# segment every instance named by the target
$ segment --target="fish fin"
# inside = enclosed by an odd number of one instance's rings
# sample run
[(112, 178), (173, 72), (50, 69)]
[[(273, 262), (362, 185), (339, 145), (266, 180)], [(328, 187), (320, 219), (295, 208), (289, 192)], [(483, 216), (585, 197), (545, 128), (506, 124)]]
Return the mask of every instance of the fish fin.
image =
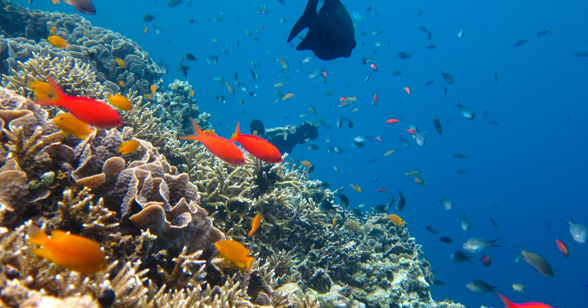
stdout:
[[(493, 244), (494, 243), (501, 239), (502, 238), (499, 238), (495, 239), (496, 240), (489, 242)], [(497, 246), (493, 245), (493, 246), (497, 247), (501, 247), (499, 246)]]
[(43, 105), (53, 105), (62, 106), (61, 102), (60, 104), (60, 99), (66, 95), (60, 88), (51, 76), (47, 75), (46, 77), (51, 87), (52, 92), (53, 96), (49, 98), (36, 101), (35, 102), (36, 104)]
[(246, 260), (245, 265), (248, 271), (251, 268), (253, 263), (256, 259), (255, 257), (248, 257)]
[(34, 249), (33, 252), (36, 255), (46, 259), (49, 260), (53, 261), (53, 255), (49, 249), (45, 248), (37, 248), (39, 249)]
[(56, 230), (51, 233), (51, 238), (57, 240), (64, 238), (68, 234), (65, 232), (60, 230)]
[(235, 131), (231, 137), (230, 141), (234, 142), (238, 140), (237, 139), (241, 136), (240, 128), (239, 130), (240, 122), (238, 121)]
[(192, 117), (188, 117), (191, 122), (193, 126), (195, 132), (193, 134), (179, 137), (178, 138), (182, 140), (199, 140), (202, 135), (204, 134), (195, 121)]
[(504, 308), (515, 308), (518, 306), (513, 302), (511, 301), (507, 298), (501, 294), (499, 293), (494, 291), (500, 298), (505, 305), (506, 307)]
[[(314, 19), (318, 18), (318, 14), (316, 10), (318, 4), (318, 0), (309, 0), (303, 14), (293, 27), (287, 41), (288, 43), (297, 35), (304, 29), (311, 26)], [(304, 39), (301, 44), (297, 48), (298, 51), (302, 49), (298, 49), (305, 41)]]
[(28, 228), (27, 232), (29, 236), (29, 237), (28, 241), (33, 244), (40, 245), (44, 245), (48, 239), (48, 237), (46, 233), (40, 230), (40, 228), (34, 225), (32, 225)]
[(465, 260), (467, 261), (472, 264), (474, 263), (470, 260), (468, 259), (470, 258), (472, 257), (470, 257)]
[(313, 41), (309, 39), (308, 40), (308, 37), (301, 41), (301, 42), (296, 48), (296, 50), (300, 51), (305, 50), (312, 50), (312, 45)]

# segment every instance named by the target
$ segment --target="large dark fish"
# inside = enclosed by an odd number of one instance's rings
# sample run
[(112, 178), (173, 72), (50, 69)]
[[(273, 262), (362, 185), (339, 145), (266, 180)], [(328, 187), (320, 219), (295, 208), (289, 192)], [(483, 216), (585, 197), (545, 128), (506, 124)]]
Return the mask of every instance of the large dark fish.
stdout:
[(317, 57), (324, 60), (331, 60), (340, 57), (349, 57), (352, 51), (356, 46), (353, 23), (350, 15), (343, 4), (338, 0), (326, 0), (317, 14), (317, 10), (318, 0), (309, 0), (303, 14), (292, 29), (287, 41), (288, 43), (305, 28), (309, 28), (307, 35), (296, 48), (298, 50), (312, 50)]
[(253, 119), (250, 125), (250, 129), (251, 133), (258, 136), (261, 135), (265, 135), (265, 128), (263, 124), (260, 120), (256, 119)]

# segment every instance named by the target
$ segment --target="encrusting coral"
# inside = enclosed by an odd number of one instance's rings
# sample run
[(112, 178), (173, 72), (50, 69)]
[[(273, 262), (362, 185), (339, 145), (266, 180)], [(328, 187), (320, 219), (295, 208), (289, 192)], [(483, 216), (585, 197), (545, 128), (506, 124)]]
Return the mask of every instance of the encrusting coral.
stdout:
[[(311, 170), (291, 160), (278, 165), (268, 165), (246, 153), (246, 165), (237, 167), (226, 163), (212, 155), (201, 145), (178, 140), (177, 136), (189, 132), (186, 123), (173, 123), (175, 118), (197, 117), (198, 124), (207, 129), (210, 115), (200, 112), (188, 83), (177, 81), (150, 98), (146, 97), (148, 85), (161, 85), (159, 68), (132, 42), (106, 30), (91, 26), (82, 18), (59, 13), (30, 12), (8, 4), (19, 17), (31, 20), (22, 33), (15, 29), (3, 30), (28, 38), (0, 38), (1, 55), (12, 72), (3, 82), (19, 93), (0, 88), (0, 123), (2, 127), (0, 150), (0, 240), (0, 306), (33, 306), (41, 302), (62, 306), (95, 307), (111, 300), (111, 307), (178, 307), (227, 308), (288, 307), (305, 308), (330, 307), (382, 308), (405, 307), (464, 307), (450, 302), (434, 303), (429, 290), (433, 280), (431, 267), (405, 226), (396, 226), (384, 215), (353, 216), (347, 209), (333, 204), (336, 197), (324, 182), (309, 180)], [(119, 80), (128, 84), (127, 96), (133, 107), (122, 114), (125, 125), (120, 129), (95, 130), (84, 140), (64, 135), (48, 117), (58, 109), (34, 105), (28, 82), (42, 80), (51, 73), (68, 95), (82, 95), (104, 100), (107, 94), (120, 91)], [(25, 232), (33, 223), (44, 231), (63, 230), (86, 237), (98, 243), (109, 258), (106, 271), (85, 275), (64, 269), (34, 254), (35, 246), (26, 241)], [(217, 257), (214, 242), (230, 238), (245, 244), (257, 259), (249, 272), (242, 272), (229, 261)], [(296, 127), (268, 131), (283, 140), (291, 138), (288, 148), (315, 137), (316, 126), (305, 123)], [(54, 24), (59, 36), (67, 37), (70, 46), (66, 51), (50, 47), (44, 40)], [(129, 140), (139, 141), (139, 149), (123, 156), (117, 147)], [(263, 217), (261, 226), (252, 236), (248, 236), (252, 219), (259, 213)], [(125, 58), (127, 69), (113, 65), (113, 57)], [(94, 31), (86, 36), (84, 30)]]

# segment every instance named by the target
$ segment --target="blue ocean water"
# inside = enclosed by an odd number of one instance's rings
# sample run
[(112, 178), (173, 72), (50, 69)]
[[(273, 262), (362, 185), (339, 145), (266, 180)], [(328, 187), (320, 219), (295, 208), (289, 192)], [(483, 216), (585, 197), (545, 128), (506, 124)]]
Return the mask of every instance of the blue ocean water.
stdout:
[[(339, 59), (334, 65), (316, 58), (301, 68), (298, 62), (310, 55), (309, 51), (298, 52), (285, 42), (290, 30), (305, 8), (307, 1), (264, 1), (269, 14), (261, 15), (253, 1), (195, 1), (171, 9), (164, 1), (96, 1), (97, 16), (85, 16), (93, 25), (115, 30), (136, 41), (156, 61), (163, 60), (170, 68), (170, 74), (163, 77), (166, 85), (176, 79), (189, 81), (194, 87), (201, 110), (212, 114), (212, 122), (218, 134), (229, 137), (239, 120), (245, 128), (254, 117), (263, 121), (266, 127), (297, 125), (323, 117), (331, 129), (320, 128), (320, 137), (312, 142), (320, 147), (318, 151), (309, 151), (306, 144), (295, 147), (290, 157), (310, 161), (316, 168), (311, 178), (329, 182), (332, 188), (344, 187), (352, 206), (386, 204), (389, 196), (375, 191), (380, 188), (395, 192), (403, 189), (408, 204), (400, 214), (444, 285), (432, 288), (436, 300), (450, 297), (470, 307), (488, 306), (503, 307), (498, 298), (492, 293), (475, 294), (464, 286), (472, 278), (486, 281), (515, 302), (540, 301), (556, 307), (586, 307), (588, 292), (587, 246), (573, 241), (566, 222), (571, 215), (578, 222), (588, 224), (585, 191), (588, 186), (586, 156), (588, 141), (584, 134), (588, 109), (588, 58), (571, 57), (573, 52), (588, 51), (588, 3), (577, 1), (372, 1), (343, 1), (348, 10), (363, 15), (355, 28), (358, 45), (349, 59)], [(497, 239), (501, 247), (488, 251), (493, 265), (484, 269), (476, 254), (472, 264), (451, 262), (449, 255), (471, 237)], [(555, 278), (542, 276), (526, 263), (514, 263), (519, 240), (528, 250), (543, 256), (554, 268)], [(256, 95), (255, 99), (238, 90), (234, 97), (214, 77), (223, 77), (232, 84), (234, 72)], [(418, 146), (407, 131), (407, 122), (417, 124), (421, 130), (428, 130), (426, 146)], [(70, 6), (36, 0), (29, 8), (74, 13)], [(350, 148), (356, 135), (383, 135), (384, 143), (369, 141), (364, 149)], [(197, 63), (184, 60), (191, 68), (186, 79), (174, 69), (187, 51), (198, 57)], [(323, 67), (327, 70), (328, 82), (324, 85), (307, 78), (311, 72)], [(465, 121), (456, 105), (460, 101), (478, 114), (473, 121)], [(421, 187), (403, 173), (413, 169), (421, 170), (427, 187)], [(345, 108), (338, 108), (339, 97), (358, 96), (360, 101)], [(565, 242), (570, 250), (569, 260), (559, 253), (555, 244), (557, 237)], [(335, 122), (340, 114), (351, 119), (355, 126), (336, 129)], [(471, 231), (461, 231), (459, 215), (465, 213), (472, 221)], [(274, 103), (276, 90), (296, 93), (294, 98)], [(281, 67), (278, 55), (289, 61), (288, 79), (279, 77)], [(361, 56), (377, 59), (378, 73), (361, 63)], [(455, 203), (453, 210), (445, 210), (439, 200), (441, 195), (452, 198)], [(442, 136), (436, 133), (431, 120), (436, 114), (445, 128)], [(447, 84), (439, 74), (440, 69), (455, 76), (455, 84)], [(254, 81), (249, 72), (252, 62), (261, 64), (255, 71), (263, 79)], [(344, 147), (344, 154), (325, 153), (328, 145)], [(525, 293), (514, 293), (512, 283), (528, 285)], [(397, 139), (399, 135), (411, 140), (411, 148), (404, 148)], [(402, 60), (395, 56), (398, 51), (410, 52), (411, 58)], [(453, 153), (472, 155), (470, 159), (459, 160), (451, 157)], [(370, 102), (378, 89), (380, 101), (376, 108)], [(418, 25), (423, 25), (433, 33), (430, 41)], [(401, 117), (402, 123), (385, 125), (387, 119)], [(157, 15), (154, 21), (147, 23), (141, 18), (147, 14)], [(206, 62), (211, 54), (219, 56), (218, 64)], [(437, 237), (424, 229), (430, 225), (439, 231)], [(228, 100), (224, 105), (213, 98), (223, 94)], [(454, 242), (447, 244), (439, 241), (440, 236), (450, 237)], [(357, 194), (348, 183), (359, 185), (364, 190)], [(490, 216), (501, 226), (499, 232), (490, 224)], [(245, 31), (250, 30), (261, 39), (255, 42)], [(536, 33), (552, 28), (551, 32), (537, 39)], [(319, 114), (310, 114), (306, 104), (314, 106)], [(513, 45), (522, 38), (530, 41), (518, 47)], [(471, 170), (471, 174), (455, 174), (458, 169)], [(385, 30), (379, 37), (370, 35), (374, 30)], [(286, 86), (277, 89), (272, 85), (284, 81)], [(392, 76), (392, 70), (402, 70), (402, 75)], [(384, 157), (385, 151), (396, 149), (394, 154)], [(408, 96), (403, 87), (410, 87), (412, 94)], [(498, 120), (498, 125), (487, 124), (488, 120)], [(366, 164), (372, 158), (380, 158), (376, 163)], [(438, 46), (432, 50), (424, 48), (431, 44)], [(445, 97), (441, 85), (449, 88)], [(153, 24), (162, 30), (158, 35)], [(221, 15), (225, 21), (214, 21)]]

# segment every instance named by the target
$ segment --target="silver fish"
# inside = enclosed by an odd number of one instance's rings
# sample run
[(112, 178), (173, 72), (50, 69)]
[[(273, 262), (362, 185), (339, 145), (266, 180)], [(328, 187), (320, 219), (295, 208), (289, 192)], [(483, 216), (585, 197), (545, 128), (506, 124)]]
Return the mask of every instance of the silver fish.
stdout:
[(426, 139), (426, 131), (416, 131), (415, 135), (414, 136), (415, 139), (417, 144), (420, 146), (424, 146), (425, 145), (427, 140)]
[(460, 108), (463, 117), (468, 120), (473, 120), (475, 117), (475, 113), (468, 107), (461, 104), (462, 103), (458, 101), (458, 105), (455, 106), (459, 108)]
[(554, 277), (554, 273), (552, 268), (546, 260), (540, 256), (532, 252), (526, 251), (521, 244), (521, 250), (517, 257), (518, 259), (522, 259), (528, 263), (538, 272), (542, 274), (550, 277)]
[(567, 222), (570, 226), (570, 232), (575, 241), (581, 243), (585, 243), (587, 242), (588, 232), (586, 226), (583, 225), (579, 223), (574, 222), (574, 221), (570, 216), (570, 220), (571, 221)]
[(493, 241), (490, 241), (486, 239), (478, 238), (472, 238), (468, 240), (463, 244), (463, 247), (466, 251), (474, 253), (485, 252), (489, 250), (493, 247), (501, 247), (501, 246), (493, 244), (496, 242), (501, 239), (499, 238)]
[(337, 128), (341, 129), (340, 128), (342, 127), (343, 123), (343, 118), (341, 113), (336, 123)]
[(462, 218), (460, 215), (461, 221), (461, 226), (462, 230), (467, 231), (469, 231), (471, 228), (471, 222), (468, 217), (467, 219), (465, 212)]
[(451, 210), (453, 206), (453, 200), (450, 198), (446, 198), (442, 196), (442, 199), (440, 200), (443, 204), (446, 210)]

